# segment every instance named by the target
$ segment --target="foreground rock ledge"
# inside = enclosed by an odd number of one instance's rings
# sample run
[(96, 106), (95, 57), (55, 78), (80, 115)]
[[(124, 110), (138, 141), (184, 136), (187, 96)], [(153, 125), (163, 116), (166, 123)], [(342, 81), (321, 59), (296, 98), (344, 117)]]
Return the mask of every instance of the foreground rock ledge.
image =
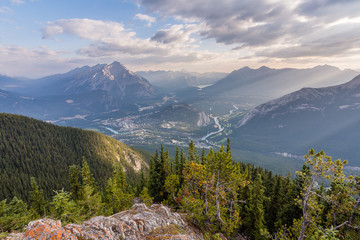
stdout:
[(115, 240), (124, 239), (128, 240), (157, 239), (196, 240), (204, 238), (193, 229), (186, 224), (180, 214), (172, 212), (168, 207), (159, 204), (155, 204), (148, 208), (144, 203), (139, 203), (132, 206), (130, 210), (124, 211), (108, 217), (101, 216), (95, 217), (81, 224), (69, 224), (63, 227), (60, 221), (45, 218), (45, 219), (36, 220), (29, 223), (26, 231), (20, 239), (31, 240), (35, 239), (40, 240), (54, 239), (59, 240), (77, 240), (92, 239)]

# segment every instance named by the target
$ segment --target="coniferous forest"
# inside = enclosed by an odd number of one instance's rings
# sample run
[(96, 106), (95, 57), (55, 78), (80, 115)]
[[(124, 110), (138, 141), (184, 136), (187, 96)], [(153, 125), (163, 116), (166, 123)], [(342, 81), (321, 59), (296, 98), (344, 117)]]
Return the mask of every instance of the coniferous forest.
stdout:
[[(81, 143), (93, 133), (71, 128), (63, 128), (50, 125), (44, 130), (41, 122), (17, 116), (5, 115), (1, 119), (1, 127), (5, 121), (11, 121), (12, 129), (1, 130), (1, 139), (2, 189), (3, 195), (0, 204), (0, 227), (3, 236), (8, 232), (21, 229), (31, 220), (46, 216), (62, 220), (63, 223), (80, 222), (98, 215), (110, 215), (131, 207), (133, 198), (139, 196), (148, 205), (155, 203), (162, 203), (179, 212), (186, 213), (188, 221), (202, 230), (206, 239), (216, 239), (217, 233), (221, 233), (230, 239), (235, 238), (240, 235), (256, 239), (360, 239), (360, 178), (356, 176), (346, 176), (342, 171), (347, 162), (339, 160), (334, 161), (322, 151), (318, 152), (311, 149), (305, 157), (303, 168), (298, 171), (294, 177), (275, 175), (270, 171), (255, 166), (237, 162), (232, 158), (230, 141), (219, 149), (198, 150), (191, 141), (187, 149), (177, 148), (174, 156), (169, 156), (168, 150), (162, 146), (149, 158), (149, 168), (143, 167), (136, 177), (132, 177), (124, 165), (124, 161), (110, 161), (105, 165), (95, 165), (101, 164), (99, 159), (87, 155)], [(59, 144), (57, 149), (43, 147), (42, 139), (48, 134), (54, 135), (60, 128), (59, 139), (68, 138), (68, 133), (77, 140), (71, 143), (77, 145), (75, 150), (68, 150), (70, 141), (64, 139), (63, 145)], [(17, 182), (12, 186), (27, 186), (12, 192), (13, 196), (9, 197), (5, 193), (3, 180), (11, 175)], [(9, 162), (24, 170), (29, 166), (34, 167), (33, 171), (28, 170), (31, 177), (17, 176), (17, 172), (3, 172), (9, 167), (4, 164)], [(58, 180), (50, 169), (45, 175), (39, 174), (41, 161), (49, 161), (43, 166), (66, 171), (66, 176)], [(67, 164), (51, 166), (60, 162), (51, 161), (56, 155)], [(30, 157), (17, 159), (23, 154), (14, 153), (31, 151)], [(32, 134), (25, 137), (21, 131), (23, 129), (31, 129)], [(72, 157), (77, 160), (65, 159), (78, 150), (79, 154)], [(13, 149), (14, 154), (4, 154), (4, 149)], [(95, 145), (99, 139), (93, 139)], [(32, 158), (39, 161), (31, 162)]]
[(69, 190), (67, 178), (70, 164), (80, 165), (84, 158), (93, 170), (94, 177), (101, 187), (106, 187), (106, 179), (111, 176), (112, 167), (115, 162), (121, 161), (129, 180), (134, 180), (138, 174), (134, 170), (134, 164), (143, 165), (147, 169), (147, 162), (150, 155), (140, 150), (131, 148), (121, 143), (110, 137), (91, 131), (87, 131), (69, 127), (61, 127), (23, 116), (2, 113), (0, 116), (0, 180), (1, 184), (0, 193), (0, 199), (9, 198), (16, 196), (28, 201), (31, 185), (29, 177), (34, 177), (41, 188), (43, 189), (45, 197), (48, 199), (53, 195), (53, 190), (62, 189)]

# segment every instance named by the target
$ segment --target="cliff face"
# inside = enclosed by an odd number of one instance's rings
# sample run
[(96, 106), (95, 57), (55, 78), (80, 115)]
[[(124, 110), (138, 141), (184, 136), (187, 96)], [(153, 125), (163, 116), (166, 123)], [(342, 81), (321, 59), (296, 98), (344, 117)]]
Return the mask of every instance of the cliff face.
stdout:
[(169, 208), (159, 204), (155, 204), (148, 208), (144, 203), (139, 203), (134, 205), (130, 210), (124, 211), (108, 217), (101, 216), (95, 217), (81, 224), (69, 224), (63, 227), (60, 221), (49, 219), (42, 219), (30, 222), (25, 233), (21, 236), (8, 237), (7, 239), (14, 239), (35, 240), (48, 239), (65, 240), (69, 239), (74, 240), (88, 239), (117, 240), (121, 239), (134, 240), (167, 239), (188, 240), (203, 239), (202, 235), (197, 233), (190, 227), (186, 223), (178, 213), (171, 212)]

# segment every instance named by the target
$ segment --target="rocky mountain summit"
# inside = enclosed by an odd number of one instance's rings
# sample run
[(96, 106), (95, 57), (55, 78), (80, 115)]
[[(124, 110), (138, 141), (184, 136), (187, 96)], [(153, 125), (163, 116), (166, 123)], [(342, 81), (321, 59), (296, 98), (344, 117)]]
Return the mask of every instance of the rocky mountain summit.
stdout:
[(160, 204), (154, 204), (149, 208), (143, 203), (136, 203), (130, 209), (108, 217), (100, 216), (95, 217), (81, 224), (69, 224), (63, 227), (60, 221), (50, 219), (46, 218), (30, 222), (25, 232), (21, 234), (15, 234), (5, 239), (11, 240), (20, 239), (29, 240), (54, 239), (61, 240), (69, 239), (74, 240), (89, 239), (115, 240), (124, 239), (131, 240), (164, 239), (190, 240), (203, 239), (202, 235), (198, 233), (186, 223), (180, 214), (172, 212), (169, 208)]
[(47, 77), (42, 80), (44, 82), (48, 82), (48, 85), (41, 89), (43, 94), (62, 95), (64, 94), (68, 95), (86, 93), (94, 91), (104, 91), (111, 97), (120, 99), (129, 98), (135, 99), (140, 98), (150, 98), (155, 96), (154, 90), (150, 83), (145, 79), (134, 73), (118, 62), (116, 61), (111, 64), (99, 64), (92, 67), (86, 66), (76, 69), (64, 74), (59, 74)]

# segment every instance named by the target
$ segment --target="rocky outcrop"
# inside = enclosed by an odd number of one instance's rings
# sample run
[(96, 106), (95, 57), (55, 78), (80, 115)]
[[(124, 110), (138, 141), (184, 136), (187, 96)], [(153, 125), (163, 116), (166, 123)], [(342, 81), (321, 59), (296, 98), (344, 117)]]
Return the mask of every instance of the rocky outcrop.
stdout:
[(33, 221), (29, 223), (26, 231), (23, 235), (22, 239), (29, 240), (45, 240), (49, 239), (64, 240), (80, 240), (87, 239), (120, 240), (118, 239), (137, 240), (164, 239), (188, 240), (203, 239), (201, 235), (198, 233), (185, 222), (180, 214), (172, 212), (169, 208), (159, 204), (155, 204), (148, 208), (144, 203), (136, 203), (130, 210), (124, 211), (108, 217), (101, 216), (95, 217), (81, 224), (69, 224), (63, 227), (60, 221), (45, 218), (40, 220)]

